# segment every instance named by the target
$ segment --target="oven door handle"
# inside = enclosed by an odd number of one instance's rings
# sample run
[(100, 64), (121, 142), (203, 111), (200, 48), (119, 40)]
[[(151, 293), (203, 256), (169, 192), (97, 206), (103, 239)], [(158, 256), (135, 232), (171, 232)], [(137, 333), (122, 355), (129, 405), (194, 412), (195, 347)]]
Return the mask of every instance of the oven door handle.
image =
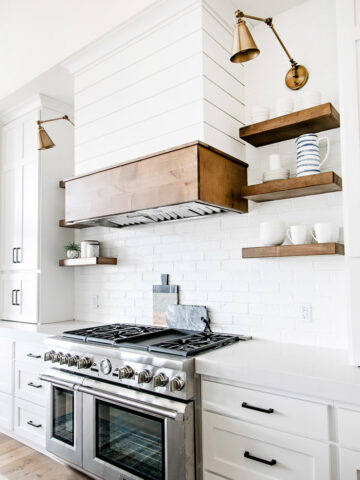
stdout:
[(51, 375), (41, 374), (39, 377), (40, 380), (48, 382), (56, 386), (62, 387), (66, 388), (70, 390), (75, 390), (75, 385), (72, 383), (62, 379), (52, 376)]
[(107, 400), (126, 407), (131, 407), (151, 414), (155, 414), (160, 416), (164, 418), (169, 418), (173, 420), (180, 421), (182, 422), (185, 419), (183, 413), (178, 411), (169, 409), (154, 405), (141, 402), (125, 397), (119, 395), (115, 395), (90, 387), (80, 385), (78, 388), (79, 392), (95, 396), (102, 399)]

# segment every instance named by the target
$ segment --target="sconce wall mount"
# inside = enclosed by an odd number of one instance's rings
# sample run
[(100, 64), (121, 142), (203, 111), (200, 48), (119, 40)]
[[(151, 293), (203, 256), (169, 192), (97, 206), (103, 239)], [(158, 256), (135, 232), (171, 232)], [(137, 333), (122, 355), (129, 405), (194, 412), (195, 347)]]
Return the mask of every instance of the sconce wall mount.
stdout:
[(72, 124), (73, 126), (74, 124), (72, 121), (68, 116), (69, 115), (64, 115), (64, 116), (46, 120), (39, 120), (37, 121), (38, 129), (38, 150), (45, 150), (47, 149), (52, 148), (56, 145), (55, 144), (47, 133), (42, 125), (44, 123), (61, 120), (66, 120)]
[(287, 87), (292, 90), (297, 90), (302, 88), (306, 83), (308, 79), (308, 71), (305, 66), (298, 64), (292, 57), (285, 46), (274, 27), (272, 22), (272, 18), (262, 18), (245, 14), (241, 10), (236, 10), (235, 15), (238, 20), (235, 28), (233, 41), (232, 54), (230, 58), (231, 62), (236, 63), (242, 63), (250, 60), (258, 56), (260, 52), (248, 28), (244, 19), (245, 18), (263, 22), (270, 27), (288, 57), (291, 64), (291, 69), (286, 73), (285, 82)]

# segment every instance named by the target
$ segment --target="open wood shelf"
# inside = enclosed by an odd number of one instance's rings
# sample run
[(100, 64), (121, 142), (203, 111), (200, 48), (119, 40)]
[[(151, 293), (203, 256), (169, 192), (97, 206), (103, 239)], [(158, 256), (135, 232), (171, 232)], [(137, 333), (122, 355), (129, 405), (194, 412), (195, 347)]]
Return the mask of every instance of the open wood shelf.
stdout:
[(116, 265), (117, 263), (117, 258), (107, 257), (92, 257), (91, 258), (87, 258), (65, 259), (60, 259), (59, 262), (59, 266), (64, 267), (86, 266), (101, 265)]
[(294, 138), (306, 133), (315, 133), (340, 127), (340, 115), (330, 102), (320, 105), (316, 106), (274, 118), (261, 122), (240, 128), (240, 138), (256, 147), (263, 146)]
[(325, 172), (323, 173), (281, 180), (276, 180), (259, 184), (242, 187), (241, 194), (243, 198), (257, 202), (262, 202), (283, 199), (299, 197), (325, 193), (340, 191), (342, 190), (342, 179), (333, 172)]
[(286, 245), (277, 246), (242, 248), (242, 258), (259, 258), (276, 257), (299, 256), (322, 255), (344, 255), (344, 245), (339, 243), (321, 243), (317, 244)]

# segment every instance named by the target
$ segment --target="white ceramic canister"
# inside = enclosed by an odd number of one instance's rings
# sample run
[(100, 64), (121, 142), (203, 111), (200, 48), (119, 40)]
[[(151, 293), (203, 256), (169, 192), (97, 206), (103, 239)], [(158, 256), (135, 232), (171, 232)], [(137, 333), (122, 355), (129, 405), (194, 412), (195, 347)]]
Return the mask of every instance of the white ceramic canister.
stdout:
[(99, 248), (100, 242), (95, 240), (84, 240), (80, 242), (81, 248), (81, 257), (83, 258), (87, 258), (98, 257), (99, 255)]

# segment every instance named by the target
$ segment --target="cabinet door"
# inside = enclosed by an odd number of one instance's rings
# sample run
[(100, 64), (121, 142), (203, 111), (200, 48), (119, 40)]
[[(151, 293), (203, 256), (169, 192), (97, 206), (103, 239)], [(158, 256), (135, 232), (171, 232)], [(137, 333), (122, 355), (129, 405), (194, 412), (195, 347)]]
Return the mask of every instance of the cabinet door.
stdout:
[(1, 247), (1, 270), (13, 270), (18, 267), (16, 255), (20, 251), (15, 248), (21, 248), (21, 213), (22, 201), (21, 197), (22, 183), (21, 167), (14, 165), (2, 171), (1, 180)]
[(360, 453), (355, 451), (341, 448), (339, 449), (340, 471), (340, 480), (360, 480)]
[(38, 274), (34, 272), (23, 272), (25, 273), (19, 274), (20, 278), (20, 285), (19, 290), (16, 296), (16, 302), (19, 309), (19, 313), (18, 320), (22, 322), (33, 323), (37, 323), (38, 313)]
[(0, 297), (1, 315), (1, 319), (8, 320), (17, 321), (19, 317), (20, 310), (19, 305), (16, 305), (16, 290), (20, 290), (20, 280), (17, 275), (8, 273), (1, 275), (0, 284)]

